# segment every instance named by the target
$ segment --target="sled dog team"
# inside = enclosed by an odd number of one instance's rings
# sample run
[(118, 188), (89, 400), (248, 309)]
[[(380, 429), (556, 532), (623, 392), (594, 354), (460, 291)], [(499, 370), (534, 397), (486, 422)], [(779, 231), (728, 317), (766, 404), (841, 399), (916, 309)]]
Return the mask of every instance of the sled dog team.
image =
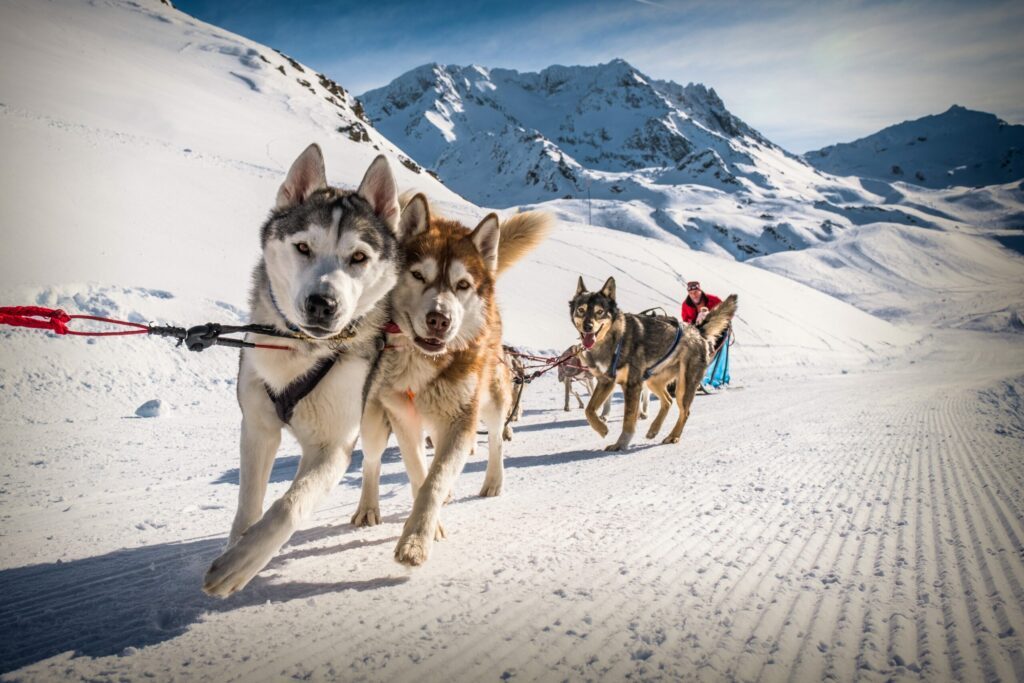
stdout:
[[(445, 536), (439, 514), (474, 443), (477, 423), (482, 418), (488, 429), (488, 463), (481, 496), (499, 496), (503, 486), (502, 436), (512, 400), (512, 375), (502, 347), (502, 325), (495, 294), (497, 278), (542, 242), (554, 224), (543, 212), (522, 212), (502, 222), (491, 213), (473, 229), (434, 213), (423, 194), (401, 197), (385, 156), (376, 157), (355, 192), (328, 186), (321, 148), (312, 144), (295, 160), (277, 194), (275, 207), (261, 230), (262, 258), (254, 270), (250, 301), (251, 320), (293, 333), (292, 351), (243, 349), (236, 392), (242, 412), (239, 502), (225, 552), (211, 564), (202, 587), (208, 594), (225, 597), (241, 589), (266, 565), (341, 478), (360, 434), (363, 452), (362, 493), (351, 523), (362, 527), (381, 523), (378, 490), (382, 455), (391, 432), (396, 435), (415, 501), (394, 552), (397, 561), (412, 566), (427, 561), (434, 541)], [(611, 449), (626, 449), (634, 432), (641, 389), (646, 384), (661, 400), (647, 437), (655, 437), (670, 407), (666, 385), (675, 380), (680, 416), (665, 442), (678, 442), (697, 385), (709, 359), (711, 341), (727, 327), (737, 304), (734, 295), (713, 311), (700, 329), (621, 313), (615, 303), (615, 282), (610, 277), (599, 292), (587, 292), (581, 277), (570, 313), (585, 348), (581, 359), (598, 381), (586, 411), (589, 424), (604, 437), (609, 428), (597, 413), (618, 383), (625, 389), (626, 411), (622, 433)], [(263, 504), (271, 468), (286, 425), (303, 451), (297, 473), (288, 490), (264, 512)], [(424, 449), (424, 433), (431, 438), (436, 452), (428, 470)]]

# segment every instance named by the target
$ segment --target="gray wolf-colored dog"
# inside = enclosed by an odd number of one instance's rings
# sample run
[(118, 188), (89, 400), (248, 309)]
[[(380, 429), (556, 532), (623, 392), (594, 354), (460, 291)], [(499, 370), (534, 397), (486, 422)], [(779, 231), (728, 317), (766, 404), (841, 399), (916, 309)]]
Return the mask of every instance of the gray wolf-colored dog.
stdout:
[[(239, 500), (226, 551), (211, 564), (202, 587), (208, 594), (224, 597), (244, 587), (264, 567), (321, 500), (336, 484), (347, 467), (359, 431), (365, 383), (378, 355), (377, 340), (388, 315), (386, 297), (397, 282), (401, 268), (398, 192), (387, 160), (381, 155), (372, 162), (356, 192), (328, 187), (321, 149), (314, 143), (295, 160), (277, 194), (276, 205), (261, 231), (262, 256), (254, 271), (250, 305), (252, 323), (268, 325), (299, 338), (288, 340), (291, 351), (245, 348), (241, 354), (237, 393), (242, 413)], [(287, 426), (303, 449), (298, 471), (289, 489), (263, 513), (264, 496), (282, 432)], [(281, 344), (280, 338), (249, 334), (249, 341)]]
[(700, 326), (684, 325), (658, 317), (623, 313), (615, 301), (615, 280), (610, 277), (598, 292), (588, 292), (580, 276), (576, 293), (570, 302), (570, 314), (584, 348), (581, 358), (599, 382), (585, 410), (588, 423), (603, 437), (607, 435), (608, 426), (596, 413), (619, 383), (623, 388), (625, 399), (625, 412), (622, 431), (617, 441), (605, 450), (626, 450), (634, 435), (641, 392), (645, 383), (659, 399), (659, 410), (646, 434), (648, 439), (656, 438), (672, 403), (666, 387), (675, 380), (679, 416), (674, 426), (662, 443), (677, 443), (687, 420), (695, 393), (712, 355), (714, 342), (728, 327), (737, 309), (737, 296), (731, 295), (712, 311)]

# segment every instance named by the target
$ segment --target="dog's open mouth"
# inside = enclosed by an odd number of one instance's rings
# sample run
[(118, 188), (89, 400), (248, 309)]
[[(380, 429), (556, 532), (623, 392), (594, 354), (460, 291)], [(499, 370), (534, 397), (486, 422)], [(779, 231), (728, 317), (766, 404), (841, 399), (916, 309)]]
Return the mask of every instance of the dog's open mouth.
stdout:
[(582, 343), (585, 349), (591, 349), (595, 343), (596, 339), (596, 335), (593, 333), (584, 333), (581, 338)]
[(414, 341), (421, 349), (430, 353), (437, 353), (444, 350), (446, 345), (444, 341), (436, 338), (425, 338), (418, 336), (414, 337)]

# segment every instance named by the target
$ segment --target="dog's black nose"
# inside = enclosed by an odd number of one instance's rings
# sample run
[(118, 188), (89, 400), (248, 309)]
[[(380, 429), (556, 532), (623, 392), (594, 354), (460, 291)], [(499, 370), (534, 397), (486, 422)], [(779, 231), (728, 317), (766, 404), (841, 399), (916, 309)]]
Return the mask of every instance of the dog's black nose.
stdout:
[(443, 336), (449, 327), (451, 322), (450, 318), (440, 312), (432, 311), (426, 315), (426, 323), (431, 333), (439, 336)]
[(305, 305), (306, 313), (309, 318), (315, 320), (324, 320), (333, 317), (337, 309), (337, 302), (335, 299), (318, 294), (312, 294), (307, 299)]

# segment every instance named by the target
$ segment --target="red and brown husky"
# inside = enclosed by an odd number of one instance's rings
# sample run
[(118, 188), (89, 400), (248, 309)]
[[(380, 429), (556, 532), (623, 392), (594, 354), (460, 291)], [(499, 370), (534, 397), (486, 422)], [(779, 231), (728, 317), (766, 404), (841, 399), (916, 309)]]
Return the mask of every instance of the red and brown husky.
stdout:
[[(359, 506), (351, 522), (358, 526), (379, 524), (380, 518), (378, 490), (381, 458), (391, 429), (395, 432), (413, 490), (414, 505), (394, 553), (398, 562), (418, 566), (427, 560), (434, 540), (445, 536), (438, 515), (473, 444), (478, 419), (482, 417), (488, 429), (489, 459), (481, 496), (499, 496), (503, 485), (502, 434), (510, 396), (510, 370), (502, 361), (502, 323), (495, 296), (496, 278), (537, 246), (554, 224), (546, 213), (523, 212), (502, 223), (491, 213), (472, 230), (455, 221), (433, 216), (424, 195), (416, 195), (405, 205), (401, 217), (406, 265), (392, 294), (392, 317), (400, 331), (391, 335), (369, 392), (361, 427), (363, 454), (363, 488)], [(432, 439), (436, 453), (428, 472), (424, 450), (424, 430)]]

